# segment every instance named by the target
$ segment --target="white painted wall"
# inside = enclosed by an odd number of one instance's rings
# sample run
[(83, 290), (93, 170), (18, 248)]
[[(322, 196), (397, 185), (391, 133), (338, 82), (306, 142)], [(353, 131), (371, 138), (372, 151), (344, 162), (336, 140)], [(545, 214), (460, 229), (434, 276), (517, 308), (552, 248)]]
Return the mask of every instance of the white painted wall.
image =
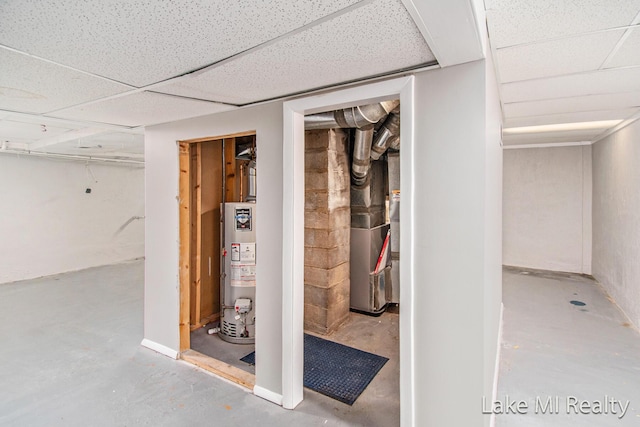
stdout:
[(449, 68), (416, 74), (415, 173), (416, 193), (410, 196), (415, 198), (415, 247), (413, 273), (417, 281), (414, 297), (416, 330), (414, 343), (416, 355), (416, 426), (489, 426), (490, 418), (481, 414), (481, 400), (483, 395), (490, 397), (494, 370), (501, 296), (501, 177), (500, 120), (495, 83), (488, 63), (484, 60)]
[(640, 328), (640, 120), (593, 145), (593, 274), (626, 313), (636, 326)]
[[(481, 414), (482, 396), (490, 392), (493, 377), (501, 295), (501, 214), (500, 197), (502, 153), (499, 144), (499, 112), (494, 82), (487, 80), (487, 62), (480, 61), (450, 68), (415, 74), (414, 139), (413, 175), (403, 172), (403, 180), (411, 178), (414, 192), (403, 197), (412, 208), (411, 215), (402, 214), (413, 222), (414, 235), (409, 274), (416, 284), (415, 295), (408, 303), (413, 305), (415, 333), (411, 336), (415, 376), (414, 380), (415, 425), (489, 425), (489, 417)], [(256, 221), (258, 246), (268, 245), (257, 265), (257, 298), (261, 300), (256, 345), (258, 357), (256, 384), (261, 390), (281, 395), (283, 387), (282, 347), (282, 316), (286, 311), (282, 304), (283, 212), (296, 204), (291, 200), (284, 200), (283, 186), (283, 114), (281, 101), (255, 107), (150, 127), (145, 134), (147, 227), (146, 232), (145, 339), (176, 351), (179, 345), (178, 316), (179, 303), (178, 258), (178, 140), (216, 136), (255, 129), (257, 133), (260, 217)]]
[(591, 274), (591, 146), (567, 146), (559, 147), (504, 149), (504, 249), (503, 264), (508, 265), (549, 270)]
[(283, 162), (282, 143), (282, 102), (273, 102), (265, 105), (149, 127), (145, 132), (146, 191), (146, 258), (144, 335), (147, 344), (154, 343), (175, 351), (179, 350), (179, 232), (178, 209), (178, 147), (176, 141), (219, 136), (255, 130), (258, 153), (257, 166), (260, 215), (255, 222), (257, 236), (258, 256), (256, 272), (256, 298), (261, 303), (256, 308), (256, 352), (259, 362), (256, 367), (256, 386), (279, 394), (282, 388), (281, 339), (275, 332), (282, 329), (282, 177)]
[[(0, 283), (22, 280), (134, 259), (144, 255), (144, 219), (135, 219), (125, 226), (132, 217), (144, 217), (144, 172), (142, 167), (92, 163), (88, 166), (82, 162), (24, 156), (0, 155), (0, 202), (2, 217), (0, 224), (0, 253), (2, 257), (0, 273)], [(93, 190), (90, 194), (85, 193), (87, 186)]]
[[(502, 304), (502, 229), (503, 225), (502, 208), (503, 154), (501, 138), (502, 122), (502, 114), (495, 71), (491, 56), (488, 55), (485, 65), (486, 81), (485, 86), (486, 120), (485, 118), (486, 134), (485, 144), (486, 148), (485, 167), (486, 180), (485, 185), (485, 240), (484, 255), (485, 259), (484, 332), (484, 395), (488, 398), (497, 392), (498, 361), (501, 336), (499, 335), (501, 322)], [(491, 417), (485, 417), (485, 425), (491, 421)]]

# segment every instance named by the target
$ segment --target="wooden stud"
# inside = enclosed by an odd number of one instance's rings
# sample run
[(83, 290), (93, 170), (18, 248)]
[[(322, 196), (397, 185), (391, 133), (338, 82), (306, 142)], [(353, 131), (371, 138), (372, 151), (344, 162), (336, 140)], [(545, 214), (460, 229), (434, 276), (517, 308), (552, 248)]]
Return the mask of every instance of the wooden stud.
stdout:
[(190, 170), (190, 144), (183, 142), (179, 144), (179, 234), (180, 238), (179, 247), (179, 262), (180, 270), (179, 274), (180, 282), (180, 307), (179, 320), (180, 352), (190, 349), (190, 288), (191, 276), (190, 272), (191, 256), (191, 238), (190, 234), (191, 228), (190, 201), (191, 197)]
[(201, 301), (202, 293), (201, 289), (202, 279), (201, 275), (202, 271), (202, 209), (202, 143), (196, 143), (192, 150), (192, 166), (194, 166), (193, 176), (194, 180), (192, 185), (193, 193), (192, 218), (193, 228), (192, 241), (194, 245), (193, 247), (192, 280), (194, 292), (192, 299), (193, 299), (192, 311), (191, 316), (192, 324), (199, 324), (201, 317)]
[(225, 151), (224, 155), (225, 159), (226, 183), (226, 187), (225, 202), (235, 202), (239, 201), (239, 192), (238, 188), (239, 184), (237, 179), (235, 154), (235, 138), (225, 138), (224, 142), (225, 146)]

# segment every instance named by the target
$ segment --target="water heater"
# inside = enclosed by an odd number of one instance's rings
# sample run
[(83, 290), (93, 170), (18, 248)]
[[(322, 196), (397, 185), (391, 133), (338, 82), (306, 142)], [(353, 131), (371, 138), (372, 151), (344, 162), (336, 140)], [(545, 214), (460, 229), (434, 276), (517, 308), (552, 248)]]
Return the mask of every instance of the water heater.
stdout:
[(255, 224), (256, 204), (244, 202), (224, 203), (220, 206), (224, 213), (222, 225), (222, 231), (224, 238), (222, 273), (225, 282), (221, 288), (221, 301), (222, 305), (220, 331), (218, 335), (225, 341), (241, 344), (251, 344), (255, 342), (255, 302), (256, 235)]

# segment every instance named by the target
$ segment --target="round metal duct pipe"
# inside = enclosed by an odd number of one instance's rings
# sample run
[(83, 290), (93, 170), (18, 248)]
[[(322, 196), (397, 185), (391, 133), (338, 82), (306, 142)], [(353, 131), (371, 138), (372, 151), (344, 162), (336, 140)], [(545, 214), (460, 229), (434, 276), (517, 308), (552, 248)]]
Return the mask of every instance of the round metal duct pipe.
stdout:
[(371, 158), (374, 160), (378, 160), (382, 154), (386, 151), (394, 139), (398, 137), (400, 129), (400, 115), (393, 111), (387, 118), (382, 126), (378, 131), (371, 150)]
[(342, 128), (361, 128), (376, 123), (399, 105), (399, 100), (394, 100), (390, 101), (385, 101), (375, 104), (371, 104), (359, 106), (305, 116), (305, 129), (310, 130), (319, 129)]
[(373, 138), (374, 127), (372, 124), (362, 128), (356, 129), (354, 139), (354, 143), (352, 167), (351, 176), (352, 174), (352, 180), (355, 185), (360, 185), (364, 184), (370, 168), (371, 154), (371, 145)]

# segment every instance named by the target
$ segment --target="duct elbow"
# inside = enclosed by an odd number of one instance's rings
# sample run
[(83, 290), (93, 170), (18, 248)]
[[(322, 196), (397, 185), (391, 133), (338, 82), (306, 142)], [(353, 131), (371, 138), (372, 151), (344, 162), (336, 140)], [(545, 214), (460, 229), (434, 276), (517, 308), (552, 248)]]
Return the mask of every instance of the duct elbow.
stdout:
[(400, 129), (400, 118), (399, 114), (392, 112), (387, 118), (383, 124), (376, 137), (371, 150), (371, 158), (374, 160), (378, 160), (395, 140), (396, 139), (400, 140), (398, 137)]

